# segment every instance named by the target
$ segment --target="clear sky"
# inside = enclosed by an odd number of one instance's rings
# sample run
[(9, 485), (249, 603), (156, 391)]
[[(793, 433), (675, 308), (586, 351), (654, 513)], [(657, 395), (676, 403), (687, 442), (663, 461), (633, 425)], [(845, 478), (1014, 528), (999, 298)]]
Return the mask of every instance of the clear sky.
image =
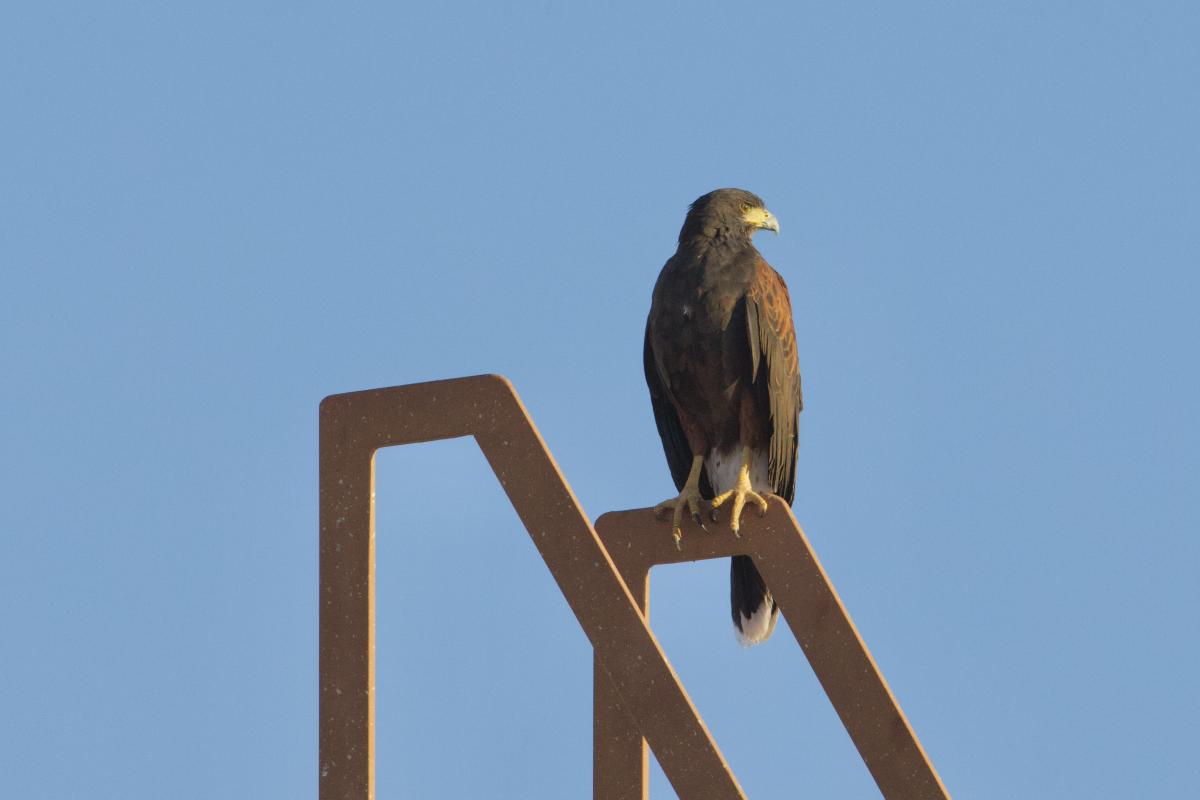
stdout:
[[(487, 372), (512, 378), (589, 515), (651, 504), (673, 492), (641, 376), (642, 333), (651, 288), (691, 199), (721, 185), (753, 189), (781, 220), (782, 235), (756, 241), (791, 286), (805, 394), (795, 511), (949, 789), (959, 798), (1182, 797), (1195, 793), (1200, 543), (1200, 358), (1200, 14), (1193, 3), (577, 3), (205, 4), (37, 2), (0, 10), (0, 755), (6, 796), (26, 798), (315, 798), (317, 777), (317, 403), (327, 393)], [(379, 797), (586, 797), (590, 789), (590, 648), (472, 442), (460, 440), (379, 455)], [(874, 797), (874, 785), (787, 632), (757, 649), (741, 650), (728, 625), (726, 564), (710, 563), (655, 571), (652, 625), (751, 797)], [(652, 794), (671, 796), (659, 773)]]

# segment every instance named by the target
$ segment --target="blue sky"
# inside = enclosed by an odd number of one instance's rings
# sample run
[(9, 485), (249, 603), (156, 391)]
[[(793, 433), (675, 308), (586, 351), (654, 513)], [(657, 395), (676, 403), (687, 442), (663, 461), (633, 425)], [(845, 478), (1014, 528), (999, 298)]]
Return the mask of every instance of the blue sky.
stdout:
[[(0, 749), (8, 793), (29, 798), (316, 797), (317, 611), (317, 402), (333, 392), (494, 371), (512, 378), (589, 515), (655, 503), (672, 491), (641, 377), (641, 335), (652, 285), (692, 198), (719, 185), (753, 189), (781, 219), (782, 236), (757, 241), (791, 286), (805, 391), (795, 511), (952, 794), (962, 798), (1183, 797), (1200, 782), (1195, 742), (1200, 508), (1196, 297), (1200, 294), (1200, 15), (1190, 3), (638, 4), (66, 4), (47, 2), (0, 10), (0, 376), (0, 709)], [(590, 649), (473, 443), (460, 441), (382, 452), (379, 464), (379, 796), (580, 798), (590, 790)], [(651, 622), (750, 796), (872, 797), (875, 788), (790, 636), (742, 651), (729, 631), (725, 563), (656, 569)], [(671, 796), (658, 773), (652, 795)]]

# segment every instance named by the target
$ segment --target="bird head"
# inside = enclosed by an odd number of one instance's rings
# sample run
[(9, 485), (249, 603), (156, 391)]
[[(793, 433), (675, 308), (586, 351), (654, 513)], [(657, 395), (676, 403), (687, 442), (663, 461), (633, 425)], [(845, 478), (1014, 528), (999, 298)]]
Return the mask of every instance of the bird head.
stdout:
[(701, 237), (706, 238), (727, 238), (748, 240), (757, 230), (768, 229), (778, 234), (779, 226), (777, 219), (765, 208), (762, 199), (752, 193), (741, 189), (727, 188), (713, 191), (698, 198), (690, 207), (679, 237), (680, 241)]

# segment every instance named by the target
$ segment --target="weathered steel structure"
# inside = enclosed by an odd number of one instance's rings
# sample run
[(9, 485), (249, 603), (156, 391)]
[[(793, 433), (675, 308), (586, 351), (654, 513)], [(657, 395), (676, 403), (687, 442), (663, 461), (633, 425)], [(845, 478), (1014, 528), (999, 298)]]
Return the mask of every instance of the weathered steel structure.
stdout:
[(374, 798), (375, 618), (374, 455), (378, 448), (473, 435), (594, 648), (594, 797), (598, 800), (646, 800), (649, 747), (680, 798), (744, 798), (744, 794), (654, 636), (645, 616), (651, 566), (743, 554), (753, 557), (825, 691), (885, 798), (945, 799), (949, 796), (788, 506), (777, 499), (764, 519), (748, 514), (740, 537), (690, 535), (681, 553), (649, 509), (608, 513), (591, 525), (509, 381), (499, 376), (480, 376), (329, 396), (320, 406), (320, 626), (319, 795), (322, 800), (370, 800)]

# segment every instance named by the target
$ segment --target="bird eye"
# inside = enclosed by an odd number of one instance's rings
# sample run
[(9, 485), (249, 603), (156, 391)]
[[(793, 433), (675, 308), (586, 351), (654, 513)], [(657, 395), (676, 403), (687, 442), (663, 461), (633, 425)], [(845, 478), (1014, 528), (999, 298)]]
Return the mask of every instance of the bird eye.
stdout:
[(749, 202), (743, 202), (741, 205), (741, 210), (743, 213), (749, 211), (752, 207)]

